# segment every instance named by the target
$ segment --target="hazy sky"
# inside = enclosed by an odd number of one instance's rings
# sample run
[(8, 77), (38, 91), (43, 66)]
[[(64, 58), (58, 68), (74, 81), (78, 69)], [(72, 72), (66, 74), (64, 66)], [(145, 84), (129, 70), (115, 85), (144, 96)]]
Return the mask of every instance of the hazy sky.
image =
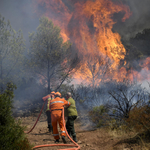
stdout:
[(33, 10), (32, 5), (32, 0), (0, 0), (0, 13), (4, 18), (5, 16), (5, 21), (10, 20), (10, 22), (12, 26), (15, 30), (17, 30), (21, 29), (26, 40), (28, 37), (28, 32), (31, 32), (36, 30), (36, 28), (39, 24), (39, 20), (36, 16), (36, 15)]

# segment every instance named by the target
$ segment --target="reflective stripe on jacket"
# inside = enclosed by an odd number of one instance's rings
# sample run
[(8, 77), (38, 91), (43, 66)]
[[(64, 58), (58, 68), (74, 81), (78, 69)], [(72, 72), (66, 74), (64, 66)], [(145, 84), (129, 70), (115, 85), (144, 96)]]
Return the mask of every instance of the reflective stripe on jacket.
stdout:
[(49, 107), (52, 111), (55, 110), (59, 109), (63, 109), (64, 106), (68, 107), (69, 105), (70, 107), (70, 102), (69, 102), (62, 98), (58, 97), (56, 97), (56, 98), (50, 101), (50, 107)]

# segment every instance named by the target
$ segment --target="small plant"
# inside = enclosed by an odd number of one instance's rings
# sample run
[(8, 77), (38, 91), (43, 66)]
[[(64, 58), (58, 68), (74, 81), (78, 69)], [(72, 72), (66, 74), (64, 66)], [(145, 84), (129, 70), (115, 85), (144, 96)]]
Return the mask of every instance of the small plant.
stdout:
[(31, 150), (31, 145), (30, 145), (28, 140), (25, 135), (24, 130), (24, 128), (20, 126), (21, 122), (20, 121), (16, 122), (15, 120), (12, 116), (12, 112), (11, 110), (13, 106), (12, 107), (13, 98), (14, 96), (13, 91), (16, 87), (12, 83), (8, 83), (7, 85), (7, 89), (3, 92), (5, 93), (0, 94), (0, 135), (0, 150)]

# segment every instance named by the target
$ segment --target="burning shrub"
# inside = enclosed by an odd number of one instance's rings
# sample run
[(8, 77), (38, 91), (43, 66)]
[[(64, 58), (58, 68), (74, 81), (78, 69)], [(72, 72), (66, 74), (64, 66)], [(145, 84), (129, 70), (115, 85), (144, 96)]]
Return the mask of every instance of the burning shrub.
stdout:
[(0, 132), (1, 133), (0, 140), (0, 149), (3, 150), (29, 150), (31, 149), (31, 145), (30, 145), (28, 140), (25, 136), (24, 132), (24, 128), (20, 126), (20, 122), (15, 122), (15, 120), (12, 116), (12, 104), (13, 100), (12, 100), (14, 96), (13, 91), (15, 87), (13, 84), (9, 83), (7, 86), (7, 88), (0, 96)]

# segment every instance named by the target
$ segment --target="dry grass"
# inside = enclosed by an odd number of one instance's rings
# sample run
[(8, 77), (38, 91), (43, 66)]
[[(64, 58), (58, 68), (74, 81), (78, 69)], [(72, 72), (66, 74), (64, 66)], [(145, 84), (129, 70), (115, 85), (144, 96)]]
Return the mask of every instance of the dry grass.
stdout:
[(124, 130), (124, 127), (120, 127), (117, 129), (112, 130), (109, 128), (107, 128), (107, 132), (114, 138), (118, 138), (120, 140), (115, 144), (113, 145), (113, 149), (116, 150), (150, 150), (150, 133), (147, 131), (148, 132), (138, 133), (134, 131), (130, 131)]

